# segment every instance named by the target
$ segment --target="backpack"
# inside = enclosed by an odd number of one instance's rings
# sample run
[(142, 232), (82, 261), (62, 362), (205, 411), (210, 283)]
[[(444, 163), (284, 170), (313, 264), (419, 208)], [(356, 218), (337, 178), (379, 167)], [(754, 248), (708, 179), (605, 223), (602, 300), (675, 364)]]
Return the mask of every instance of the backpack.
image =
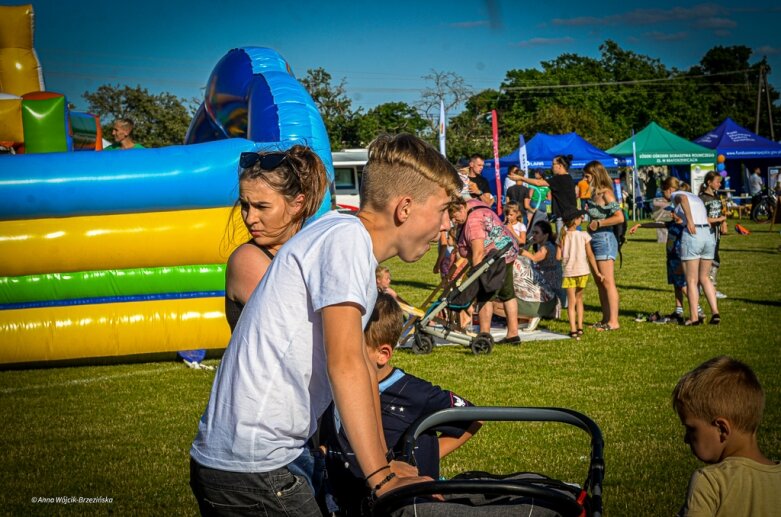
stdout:
[(616, 238), (618, 245), (618, 251), (620, 262), (620, 267), (622, 267), (623, 263), (622, 247), (626, 241), (626, 237), (628, 225), (627, 222), (628, 216), (626, 212), (627, 211), (623, 211), (624, 215), (624, 219), (622, 223), (615, 225), (611, 227)]

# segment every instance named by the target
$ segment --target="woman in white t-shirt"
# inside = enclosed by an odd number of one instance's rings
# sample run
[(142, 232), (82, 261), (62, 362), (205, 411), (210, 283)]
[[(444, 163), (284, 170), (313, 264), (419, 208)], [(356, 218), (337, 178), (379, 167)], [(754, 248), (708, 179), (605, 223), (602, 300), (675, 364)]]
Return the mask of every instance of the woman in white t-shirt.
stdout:
[(686, 293), (689, 301), (690, 313), (690, 319), (686, 321), (685, 325), (698, 325), (704, 322), (704, 318), (700, 319), (696, 312), (699, 302), (699, 288), (701, 287), (711, 309), (711, 324), (720, 324), (720, 318), (715, 290), (709, 275), (714, 256), (716, 240), (707, 216), (707, 211), (704, 204), (700, 198), (690, 192), (680, 190), (681, 184), (677, 178), (669, 177), (662, 183), (662, 193), (665, 199), (672, 202), (674, 206), (674, 214), (681, 219), (685, 228), (681, 237), (680, 246), (680, 255), (687, 283)]

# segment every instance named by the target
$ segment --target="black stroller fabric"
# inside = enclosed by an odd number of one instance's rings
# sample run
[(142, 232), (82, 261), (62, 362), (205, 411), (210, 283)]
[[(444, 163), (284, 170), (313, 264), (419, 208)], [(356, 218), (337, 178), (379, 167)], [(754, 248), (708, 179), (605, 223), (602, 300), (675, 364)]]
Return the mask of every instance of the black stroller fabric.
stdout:
[[(428, 498), (416, 498), (390, 514), (394, 517), (461, 517), (480, 516), (503, 517), (517, 516), (544, 517), (561, 517), (562, 513), (551, 507), (550, 500), (528, 497), (504, 495), (492, 496), (485, 494), (444, 495), (445, 501), (433, 501)], [(580, 492), (580, 488), (536, 473), (518, 473), (500, 476), (484, 472), (476, 471), (461, 473), (452, 480), (501, 480), (505, 482), (517, 482), (523, 484), (531, 484), (556, 491), (575, 502)]]

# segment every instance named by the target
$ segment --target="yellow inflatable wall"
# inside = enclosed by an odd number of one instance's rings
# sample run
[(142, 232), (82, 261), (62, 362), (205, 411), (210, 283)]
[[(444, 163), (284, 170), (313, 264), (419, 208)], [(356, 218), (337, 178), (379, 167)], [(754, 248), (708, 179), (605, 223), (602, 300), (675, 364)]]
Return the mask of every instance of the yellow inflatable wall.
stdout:
[(0, 92), (21, 96), (27, 93), (45, 90), (41, 67), (33, 46), (33, 33), (34, 21), (32, 4), (20, 6), (0, 6)]

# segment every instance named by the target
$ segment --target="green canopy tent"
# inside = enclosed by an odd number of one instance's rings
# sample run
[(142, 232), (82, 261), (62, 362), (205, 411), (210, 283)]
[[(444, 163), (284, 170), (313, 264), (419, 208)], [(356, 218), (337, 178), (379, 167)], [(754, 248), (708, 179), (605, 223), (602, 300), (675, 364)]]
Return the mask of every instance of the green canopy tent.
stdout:
[[(692, 165), (692, 184), (696, 176), (699, 180), (709, 170), (714, 168), (716, 160), (716, 151), (693, 143), (663, 128), (652, 121), (648, 126), (628, 139), (607, 150), (609, 154), (621, 156), (634, 156), (635, 168), (632, 175), (636, 177), (636, 167), (654, 165), (660, 166), (675, 165)], [(693, 183), (691, 188), (697, 187)]]

